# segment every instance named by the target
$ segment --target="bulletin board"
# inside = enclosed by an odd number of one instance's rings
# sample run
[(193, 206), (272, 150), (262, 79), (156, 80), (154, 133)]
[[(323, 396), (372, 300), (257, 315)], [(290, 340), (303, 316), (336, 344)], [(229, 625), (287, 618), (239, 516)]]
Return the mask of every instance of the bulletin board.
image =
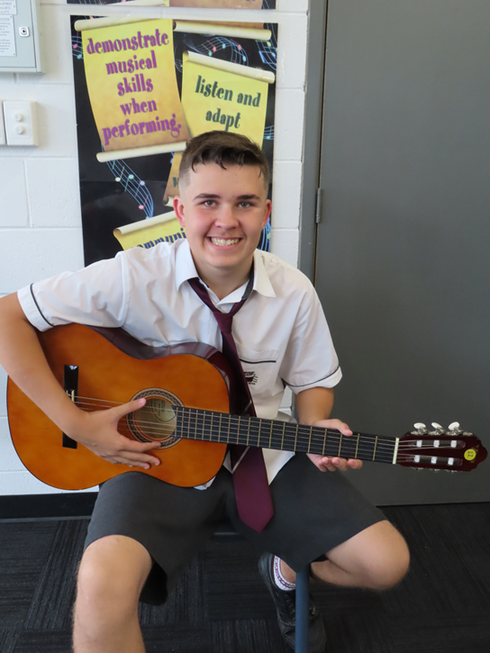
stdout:
[[(274, 128), (274, 110), (277, 45), (277, 26), (273, 24), (208, 23), (189, 20), (94, 17), (72, 17), (72, 44), (76, 105), (81, 203), (85, 264), (112, 257), (120, 250), (135, 246), (148, 248), (160, 243), (186, 237), (173, 212), (172, 199), (178, 192), (178, 170), (181, 154), (189, 137), (216, 129), (243, 133), (262, 146), (272, 171)], [(270, 220), (263, 231), (259, 248), (270, 250)]]

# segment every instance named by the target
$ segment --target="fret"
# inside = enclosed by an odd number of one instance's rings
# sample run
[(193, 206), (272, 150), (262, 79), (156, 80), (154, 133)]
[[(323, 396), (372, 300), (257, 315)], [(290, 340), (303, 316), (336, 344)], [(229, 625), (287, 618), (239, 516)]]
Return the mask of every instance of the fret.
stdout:
[(308, 442), (307, 453), (311, 453), (311, 449), (313, 430), (311, 426), (309, 430), (310, 432), (310, 436), (309, 434)]
[(202, 438), (202, 436), (204, 432), (204, 427), (206, 414), (205, 411), (198, 411), (199, 425), (199, 436), (196, 433), (196, 440), (198, 437)]
[(230, 441), (230, 436), (231, 422), (231, 418), (232, 417), (228, 416), (228, 422), (227, 437), (226, 442), (229, 443)]
[(285, 428), (286, 424), (284, 421), (283, 426), (282, 433), (281, 446), (281, 450), (284, 450), (284, 446)]
[(321, 453), (323, 455), (327, 455), (326, 450), (328, 443), (328, 439), (329, 435), (327, 429), (324, 429), (321, 437), (323, 441), (320, 454)]
[(339, 445), (337, 456), (337, 457), (341, 457), (342, 439), (342, 434), (340, 434)]
[(191, 410), (190, 415), (190, 429), (189, 438), (194, 440), (196, 439), (197, 431), (197, 411), (192, 412), (192, 408)]
[(377, 442), (377, 438), (373, 438), (369, 436), (364, 436), (358, 432), (357, 437), (361, 439), (361, 442), (358, 453), (356, 456), (358, 459), (370, 461), (375, 459)]
[(250, 433), (250, 429), (251, 421), (249, 418), (247, 426), (246, 446), (249, 446)]
[(373, 452), (372, 461), (375, 461), (377, 445), (378, 443), (378, 436), (376, 436), (375, 439), (374, 449)]
[(295, 451), (295, 445), (297, 438), (298, 425), (290, 424), (285, 424), (284, 430), (283, 441), (283, 446), (282, 448), (288, 451)]
[(191, 414), (193, 415), (193, 419), (192, 436), (191, 436), (193, 440), (197, 440), (198, 423), (198, 419), (199, 415), (197, 410), (194, 410)]
[(241, 416), (234, 416), (229, 418), (228, 429), (227, 444), (233, 443), (234, 444), (239, 444), (239, 434), (241, 426)]
[(189, 413), (188, 409), (183, 409), (182, 422), (182, 437), (184, 438), (188, 438), (189, 426)]
[(238, 444), (240, 437), (241, 420), (241, 416), (238, 417), (237, 428), (237, 432), (235, 440), (236, 443)]
[(259, 418), (254, 416), (249, 418), (251, 427), (250, 430), (250, 435), (248, 443), (251, 447), (252, 446), (260, 447), (261, 428), (262, 420)]
[(358, 440), (352, 436), (345, 436), (342, 440), (342, 447), (338, 450), (340, 450), (339, 457), (347, 459), (356, 458), (357, 451), (358, 445)]
[(246, 417), (242, 419), (242, 415), (238, 417), (236, 434), (234, 437), (234, 443), (238, 445), (242, 445), (245, 438), (245, 428), (247, 424), (248, 420)]
[(217, 431), (218, 437), (218, 442), (220, 439), (221, 434), (222, 418), (223, 416), (220, 412), (219, 417), (219, 423)]
[[(271, 432), (271, 443), (269, 448), (276, 449), (282, 449), (282, 437), (284, 432), (283, 425), (284, 423), (280, 421), (274, 421), (272, 425)], [(281, 444), (278, 443), (281, 442)]]
[(260, 442), (262, 425), (262, 419), (260, 418), (258, 418), (258, 422), (257, 424), (258, 428), (257, 435), (257, 439), (256, 446), (260, 447), (261, 446)]
[(201, 440), (203, 441), (205, 437), (206, 420), (208, 415), (207, 412), (203, 411), (202, 414), (203, 416), (202, 425)]
[(271, 424), (269, 438), (269, 444), (268, 448), (271, 449), (272, 447), (272, 436), (274, 424), (274, 421), (271, 421)]
[(357, 440), (355, 453), (354, 458), (356, 458), (357, 460), (358, 456), (359, 442), (360, 435), (358, 432), (357, 436)]

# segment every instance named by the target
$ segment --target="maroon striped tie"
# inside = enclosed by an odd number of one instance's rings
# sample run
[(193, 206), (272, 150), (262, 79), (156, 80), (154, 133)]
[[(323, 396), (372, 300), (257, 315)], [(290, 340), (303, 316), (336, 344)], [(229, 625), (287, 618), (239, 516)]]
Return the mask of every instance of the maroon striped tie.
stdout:
[[(241, 520), (255, 531), (261, 532), (273, 515), (273, 507), (262, 450), (255, 447), (247, 447), (240, 445), (230, 445), (230, 452), (233, 469), (233, 477), (235, 496), (238, 513)], [(239, 358), (235, 342), (232, 335), (232, 318), (243, 305), (248, 297), (247, 291), (243, 300), (234, 304), (232, 310), (228, 313), (223, 313), (213, 305), (207, 291), (197, 278), (189, 279), (190, 285), (203, 302), (211, 309), (221, 331), (223, 342), (223, 353), (232, 367), (239, 392), (238, 392), (242, 410), (252, 416), (256, 415), (250, 391)]]

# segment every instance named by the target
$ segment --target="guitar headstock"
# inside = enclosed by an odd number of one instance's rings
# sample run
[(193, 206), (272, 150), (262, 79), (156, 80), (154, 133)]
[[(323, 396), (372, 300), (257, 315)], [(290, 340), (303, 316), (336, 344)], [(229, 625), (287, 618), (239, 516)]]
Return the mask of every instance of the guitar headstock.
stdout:
[(396, 460), (397, 464), (410, 467), (452, 471), (470, 471), (476, 468), (478, 464), (486, 459), (488, 453), (477, 437), (473, 434), (462, 430), (458, 422), (454, 422), (446, 429), (433, 421), (431, 430), (427, 430), (425, 424), (421, 423), (414, 424), (414, 429), (400, 438)]

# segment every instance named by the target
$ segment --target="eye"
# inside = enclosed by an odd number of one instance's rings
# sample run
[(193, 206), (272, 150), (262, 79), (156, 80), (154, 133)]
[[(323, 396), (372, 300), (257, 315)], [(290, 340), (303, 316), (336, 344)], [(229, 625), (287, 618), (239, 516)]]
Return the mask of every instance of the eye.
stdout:
[(203, 206), (210, 207), (214, 206), (216, 204), (215, 200), (210, 199), (206, 199), (202, 204)]
[(242, 208), (248, 208), (253, 206), (253, 203), (249, 201), (243, 201), (239, 203), (239, 206)]

